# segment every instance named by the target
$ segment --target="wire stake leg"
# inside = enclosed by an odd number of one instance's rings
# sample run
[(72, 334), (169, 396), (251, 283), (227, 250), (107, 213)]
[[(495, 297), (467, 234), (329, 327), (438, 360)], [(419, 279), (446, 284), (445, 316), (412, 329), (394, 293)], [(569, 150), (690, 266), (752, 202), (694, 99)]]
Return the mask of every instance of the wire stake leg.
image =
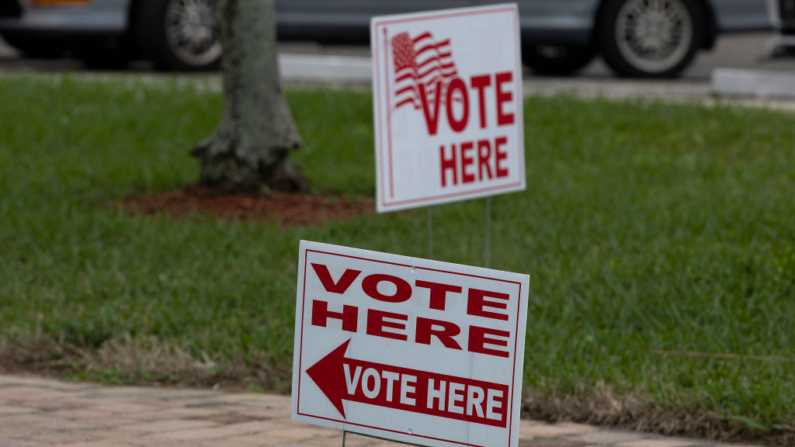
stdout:
[(428, 219), (427, 217), (428, 227), (428, 258), (433, 260), (433, 213), (432, 208), (430, 205), (427, 209), (427, 213)]
[(491, 210), (491, 197), (486, 197), (486, 213), (485, 236), (485, 267), (489, 269), (490, 263), (490, 232)]

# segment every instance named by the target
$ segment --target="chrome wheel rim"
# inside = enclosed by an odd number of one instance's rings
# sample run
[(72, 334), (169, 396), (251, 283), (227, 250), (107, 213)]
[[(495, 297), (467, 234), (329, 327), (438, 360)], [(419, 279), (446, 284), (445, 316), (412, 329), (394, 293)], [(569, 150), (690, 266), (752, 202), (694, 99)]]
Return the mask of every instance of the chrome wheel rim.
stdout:
[(217, 23), (214, 10), (213, 0), (171, 0), (168, 4), (165, 15), (165, 26), (167, 42), (174, 53), (180, 60), (190, 65), (199, 66), (210, 64), (219, 58), (222, 51)]
[(615, 35), (619, 51), (626, 61), (634, 67), (649, 73), (661, 73), (676, 67), (687, 55), (693, 40), (693, 23), (689, 12), (681, 0), (629, 0), (624, 3), (619, 12), (616, 24)]

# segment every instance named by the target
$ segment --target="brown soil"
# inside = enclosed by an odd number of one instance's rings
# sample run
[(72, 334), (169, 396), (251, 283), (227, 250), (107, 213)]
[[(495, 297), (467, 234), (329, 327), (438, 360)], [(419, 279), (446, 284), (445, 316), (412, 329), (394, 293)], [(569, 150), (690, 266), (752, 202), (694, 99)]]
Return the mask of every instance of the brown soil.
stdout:
[(252, 352), (248, 361), (241, 360), (221, 361), (204, 354), (197, 358), (188, 354), (189, 347), (163, 343), (154, 337), (134, 339), (127, 335), (120, 338), (109, 340), (96, 349), (66, 345), (61, 341), (47, 337), (25, 340), (11, 340), (0, 337), (0, 373), (25, 374), (36, 374), (57, 378), (73, 377), (78, 372), (84, 379), (106, 381), (108, 371), (114, 371), (118, 378), (135, 383), (158, 386), (193, 387), (223, 389), (234, 391), (245, 390), (253, 386), (271, 392), (284, 394), (290, 392), (291, 369), (287, 366), (270, 364), (263, 353)]
[(332, 195), (271, 193), (259, 195), (231, 195), (221, 193), (213, 189), (196, 185), (192, 185), (180, 190), (153, 195), (128, 197), (121, 202), (122, 209), (149, 215), (160, 214), (182, 217), (197, 215), (213, 215), (234, 220), (254, 220), (279, 222), (284, 226), (301, 226), (305, 225), (320, 226), (329, 221), (343, 221), (357, 216), (373, 214), (374, 204), (367, 200), (352, 200), (342, 196)]
[(795, 445), (795, 428), (788, 426), (778, 427), (765, 432), (752, 429), (740, 421), (725, 417), (717, 413), (685, 405), (672, 405), (664, 408), (652, 403), (650, 399), (641, 394), (617, 397), (609, 387), (603, 386), (594, 393), (559, 396), (549, 396), (530, 389), (525, 390), (522, 406), (522, 417), (555, 423), (560, 422), (574, 422), (670, 436), (682, 436), (724, 442), (742, 442), (775, 447), (789, 447)]

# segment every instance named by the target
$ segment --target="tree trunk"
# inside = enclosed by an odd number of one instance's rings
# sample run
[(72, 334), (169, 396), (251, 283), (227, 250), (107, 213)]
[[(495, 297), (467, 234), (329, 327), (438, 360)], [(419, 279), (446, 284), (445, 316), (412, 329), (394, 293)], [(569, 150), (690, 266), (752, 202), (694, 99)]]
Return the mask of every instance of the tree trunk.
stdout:
[(224, 105), (221, 120), (213, 135), (198, 145), (192, 153), (200, 162), (200, 183), (227, 192), (256, 192), (264, 185), (278, 191), (306, 191), (308, 186), (298, 167), (289, 161), (288, 153), (300, 145), (301, 141), (288, 106), (281, 90), (276, 49), (276, 33), (274, 0), (219, 0), (217, 4), (220, 29), (224, 50), (223, 59)]

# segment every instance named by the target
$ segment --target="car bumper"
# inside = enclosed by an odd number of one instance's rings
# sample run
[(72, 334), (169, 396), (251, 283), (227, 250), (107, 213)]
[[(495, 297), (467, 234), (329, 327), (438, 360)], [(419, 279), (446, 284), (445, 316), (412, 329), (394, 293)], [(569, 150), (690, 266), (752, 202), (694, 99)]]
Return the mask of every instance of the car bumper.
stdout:
[(0, 16), (0, 32), (5, 33), (25, 34), (30, 33), (65, 34), (119, 34), (125, 32), (127, 25), (127, 0), (94, 0), (83, 3), (59, 4), (32, 4), (25, 0), (19, 0), (20, 12), (17, 16)]

